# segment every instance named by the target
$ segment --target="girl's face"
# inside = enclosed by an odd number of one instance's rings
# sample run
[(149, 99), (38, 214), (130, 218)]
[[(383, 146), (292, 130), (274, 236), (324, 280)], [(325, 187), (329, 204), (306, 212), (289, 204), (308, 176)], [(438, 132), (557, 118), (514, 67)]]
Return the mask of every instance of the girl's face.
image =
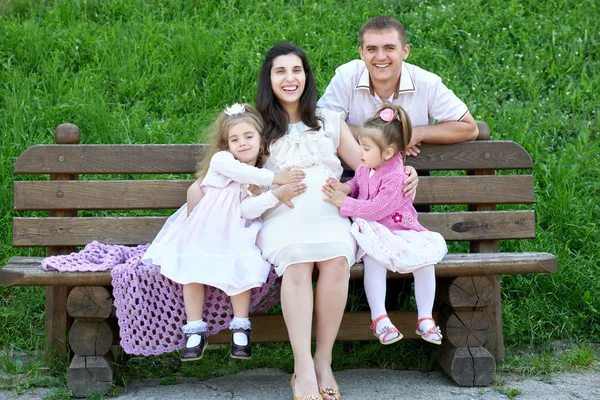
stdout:
[(288, 106), (298, 106), (300, 98), (304, 90), (306, 81), (306, 77), (301, 58), (294, 54), (290, 54), (277, 57), (273, 59), (270, 78), (273, 92), (276, 97), (284, 108)]
[(362, 164), (365, 168), (374, 169), (378, 168), (391, 157), (385, 158), (389, 155), (385, 151), (383, 152), (371, 137), (365, 136), (359, 136), (359, 143), (360, 147), (359, 154)]
[(233, 154), (234, 158), (243, 163), (254, 166), (259, 156), (261, 141), (260, 135), (255, 126), (247, 122), (240, 122), (230, 127), (228, 134), (228, 143), (229, 151)]

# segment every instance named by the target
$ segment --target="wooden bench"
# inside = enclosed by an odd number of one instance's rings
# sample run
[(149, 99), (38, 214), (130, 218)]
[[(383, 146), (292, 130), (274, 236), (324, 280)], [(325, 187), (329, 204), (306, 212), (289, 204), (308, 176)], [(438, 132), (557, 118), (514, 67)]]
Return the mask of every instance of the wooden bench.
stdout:
[[(556, 256), (539, 252), (515, 253), (499, 252), (499, 240), (535, 238), (534, 211), (525, 209), (496, 209), (500, 204), (532, 204), (534, 200), (533, 176), (514, 171), (532, 169), (532, 159), (522, 147), (511, 141), (478, 140), (454, 145), (423, 145), (419, 157), (408, 157), (407, 162), (418, 170), (441, 171), (462, 171), (459, 175), (421, 177), (415, 204), (437, 205), (464, 205), (458, 210), (421, 213), (419, 218), (423, 225), (442, 234), (447, 241), (464, 241), (470, 243), (470, 253), (449, 254), (436, 267), (438, 282), (438, 301), (435, 316), (445, 334), (444, 343), (439, 349), (439, 364), (460, 386), (485, 385), (492, 381), (497, 362), (504, 357), (500, 295), (500, 275), (556, 272)], [(48, 217), (13, 217), (13, 247), (46, 247), (49, 255), (69, 253), (94, 240), (111, 244), (137, 245), (151, 242), (165, 221), (166, 216), (98, 216), (78, 217), (78, 212), (86, 210), (146, 210), (175, 209), (184, 203), (190, 180), (138, 180), (132, 176), (139, 174), (192, 174), (197, 158), (206, 148), (202, 145), (79, 145), (79, 128), (70, 124), (63, 124), (56, 129), (56, 145), (38, 145), (25, 150), (15, 163), (14, 174), (38, 175), (40, 180), (19, 180), (14, 182), (14, 209), (21, 211), (48, 211)], [(40, 266), (41, 258), (13, 257), (0, 272), (0, 284), (7, 286), (46, 286), (46, 332), (49, 351), (68, 355), (67, 336), (74, 356), (66, 380), (76, 395), (83, 396), (92, 391), (107, 391), (114, 371), (106, 355), (116, 333), (110, 322), (110, 272), (69, 273), (43, 272)], [(287, 333), (281, 315), (253, 315), (253, 343), (288, 341)], [(369, 329), (370, 317), (368, 312), (345, 313), (338, 339), (344, 341), (376, 340)], [(390, 317), (407, 339), (415, 339), (416, 312), (392, 311)], [(85, 298), (96, 298), (99, 304), (92, 318), (80, 307)], [(229, 343), (229, 331), (210, 337), (210, 344)], [(108, 180), (78, 180), (84, 174), (109, 174)], [(351, 279), (363, 279), (362, 263), (351, 268)], [(480, 138), (489, 138), (489, 127), (479, 122)], [(390, 274), (388, 278), (404, 278), (409, 276)], [(85, 345), (89, 340), (96, 346)]]

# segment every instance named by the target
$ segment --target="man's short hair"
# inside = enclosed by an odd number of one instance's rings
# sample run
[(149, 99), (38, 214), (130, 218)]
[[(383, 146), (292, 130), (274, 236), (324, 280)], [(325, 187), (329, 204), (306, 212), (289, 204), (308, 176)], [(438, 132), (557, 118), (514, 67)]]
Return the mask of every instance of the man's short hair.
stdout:
[(394, 30), (398, 32), (399, 39), (403, 46), (407, 45), (406, 38), (406, 32), (404, 27), (399, 21), (392, 17), (388, 16), (377, 16), (370, 19), (363, 24), (359, 32), (359, 38), (360, 46), (363, 47), (363, 37), (365, 32), (371, 31), (375, 31), (379, 32), (384, 31)]

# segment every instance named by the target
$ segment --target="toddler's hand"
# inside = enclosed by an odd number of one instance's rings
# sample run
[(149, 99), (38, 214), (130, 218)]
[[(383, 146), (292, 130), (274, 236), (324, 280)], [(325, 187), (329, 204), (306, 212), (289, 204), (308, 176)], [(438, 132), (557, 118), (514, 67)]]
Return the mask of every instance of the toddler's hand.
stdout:
[(328, 178), (326, 182), (323, 186), (322, 189), (324, 193), (326, 190), (326, 188), (330, 188), (334, 190), (340, 190), (347, 195), (351, 195), (352, 189), (348, 184), (342, 183), (336, 179), (334, 178)]
[(289, 183), (291, 184), (286, 184), (275, 189), (272, 192), (275, 197), (289, 207), (294, 209), (294, 207), (290, 200), (295, 197), (305, 192), (307, 187), (305, 183)]
[(345, 199), (348, 195), (340, 189), (334, 189), (327, 185), (323, 187), (323, 191), (327, 196), (324, 201), (334, 205), (339, 208), (341, 208)]
[(301, 182), (305, 177), (304, 171), (300, 170), (289, 170), (289, 169), (276, 174), (273, 180), (273, 184), (278, 185), (283, 185), (293, 183)]

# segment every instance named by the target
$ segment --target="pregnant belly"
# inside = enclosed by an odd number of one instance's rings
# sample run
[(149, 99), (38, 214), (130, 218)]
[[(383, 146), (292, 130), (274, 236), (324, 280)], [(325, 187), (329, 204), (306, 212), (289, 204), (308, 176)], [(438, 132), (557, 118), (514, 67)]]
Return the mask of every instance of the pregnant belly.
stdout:
[(306, 175), (303, 181), (307, 186), (306, 192), (290, 200), (294, 206), (293, 210), (281, 203), (277, 206), (266, 212), (263, 216), (263, 222), (266, 222), (282, 214), (290, 214), (289, 217), (296, 216), (307, 221), (311, 219), (331, 215), (339, 215), (339, 209), (335, 206), (324, 201), (325, 195), (322, 191), (322, 187), (328, 178), (335, 177), (331, 170), (321, 165), (303, 169)]

